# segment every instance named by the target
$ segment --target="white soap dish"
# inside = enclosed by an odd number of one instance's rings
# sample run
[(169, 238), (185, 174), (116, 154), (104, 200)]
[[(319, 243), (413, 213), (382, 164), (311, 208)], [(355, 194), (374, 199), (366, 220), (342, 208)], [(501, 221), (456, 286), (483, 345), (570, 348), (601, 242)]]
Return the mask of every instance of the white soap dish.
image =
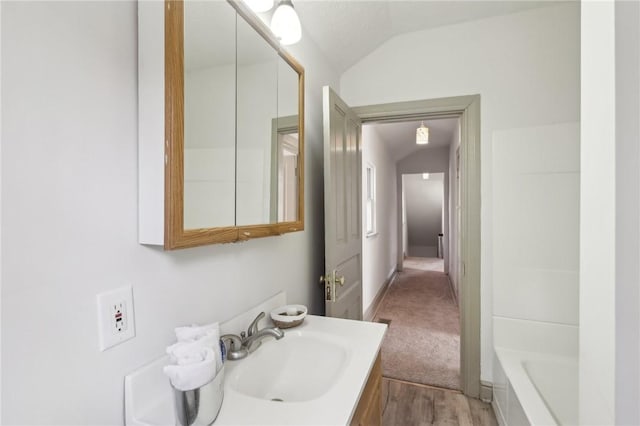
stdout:
[(285, 305), (271, 311), (270, 315), (272, 320), (276, 326), (283, 329), (290, 328), (300, 325), (304, 320), (307, 314), (307, 307), (303, 305)]

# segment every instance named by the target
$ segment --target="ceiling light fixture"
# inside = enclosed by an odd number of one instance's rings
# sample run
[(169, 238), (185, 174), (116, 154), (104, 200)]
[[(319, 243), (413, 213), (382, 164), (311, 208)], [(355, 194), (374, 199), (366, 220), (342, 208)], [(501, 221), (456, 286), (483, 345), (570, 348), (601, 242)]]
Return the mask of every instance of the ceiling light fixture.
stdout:
[(429, 178), (429, 173), (422, 173), (422, 179), (424, 180), (428, 180)]
[(426, 127), (422, 121), (420, 127), (417, 128), (416, 133), (416, 144), (421, 145), (428, 144), (429, 140), (429, 129)]
[(271, 22), (271, 29), (282, 45), (290, 45), (298, 42), (301, 38), (301, 25), (298, 16), (293, 7), (291, 0), (280, 0), (274, 13)]
[(244, 0), (245, 4), (252, 10), (259, 13), (266, 12), (272, 9), (274, 5), (274, 0)]

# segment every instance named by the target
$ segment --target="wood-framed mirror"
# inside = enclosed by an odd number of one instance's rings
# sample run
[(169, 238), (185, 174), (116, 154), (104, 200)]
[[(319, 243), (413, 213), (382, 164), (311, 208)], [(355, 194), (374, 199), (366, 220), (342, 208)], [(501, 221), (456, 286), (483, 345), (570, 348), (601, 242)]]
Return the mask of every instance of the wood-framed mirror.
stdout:
[(304, 68), (282, 48), (269, 29), (241, 1), (231, 0), (227, 2), (164, 0), (165, 33), (164, 82), (165, 89), (164, 248), (168, 250), (277, 235), (304, 230)]

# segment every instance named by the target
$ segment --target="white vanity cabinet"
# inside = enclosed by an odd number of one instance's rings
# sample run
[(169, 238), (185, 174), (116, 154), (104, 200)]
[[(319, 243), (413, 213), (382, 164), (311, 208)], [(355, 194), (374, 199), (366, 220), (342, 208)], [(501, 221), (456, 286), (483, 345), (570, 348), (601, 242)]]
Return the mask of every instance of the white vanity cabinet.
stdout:
[(380, 426), (382, 423), (382, 377), (381, 354), (378, 353), (375, 363), (369, 375), (364, 389), (359, 399), (357, 407), (351, 420), (350, 425), (355, 426)]

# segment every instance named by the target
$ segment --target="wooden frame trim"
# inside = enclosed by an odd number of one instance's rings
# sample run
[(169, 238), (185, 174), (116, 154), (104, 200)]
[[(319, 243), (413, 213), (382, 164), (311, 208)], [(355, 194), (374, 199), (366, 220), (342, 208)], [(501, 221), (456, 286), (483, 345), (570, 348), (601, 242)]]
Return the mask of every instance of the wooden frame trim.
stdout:
[(237, 240), (237, 230), (233, 227), (204, 229), (184, 230), (184, 71), (184, 2), (180, 0), (165, 0), (165, 7), (165, 153), (165, 241), (164, 246), (165, 250), (190, 247), (206, 244), (230, 242)]
[(480, 221), (481, 193), (480, 110), (480, 94), (455, 97), (364, 106), (352, 108), (364, 123), (395, 122), (438, 117), (461, 117), (461, 139), (460, 154), (463, 173), (460, 185), (462, 207), (461, 212), (461, 240), (460, 255), (461, 273), (459, 286), (461, 314), (461, 354), (460, 375), (463, 394), (479, 399), (481, 393), (480, 372), (481, 343), (480, 338), (481, 309), (480, 300), (481, 256), (480, 245), (481, 225)]
[(184, 200), (183, 180), (179, 175), (183, 173), (184, 153), (183, 128), (184, 118), (184, 76), (182, 71), (184, 67), (184, 55), (182, 41), (184, 37), (183, 17), (184, 11), (182, 2), (166, 0), (165, 5), (165, 197), (165, 232), (164, 249), (171, 249), (175, 247), (175, 243), (181, 236), (174, 231), (182, 228), (183, 220), (183, 213), (182, 208)]
[(235, 0), (228, 0), (241, 17), (255, 29), (298, 74), (298, 123), (299, 133), (298, 180), (298, 220), (293, 222), (184, 230), (184, 42), (184, 0), (164, 0), (165, 20), (165, 198), (164, 245), (165, 251), (211, 244), (234, 242), (304, 230), (304, 91), (305, 87), (304, 68), (287, 52), (282, 48), (266, 26), (248, 10), (244, 4)]

